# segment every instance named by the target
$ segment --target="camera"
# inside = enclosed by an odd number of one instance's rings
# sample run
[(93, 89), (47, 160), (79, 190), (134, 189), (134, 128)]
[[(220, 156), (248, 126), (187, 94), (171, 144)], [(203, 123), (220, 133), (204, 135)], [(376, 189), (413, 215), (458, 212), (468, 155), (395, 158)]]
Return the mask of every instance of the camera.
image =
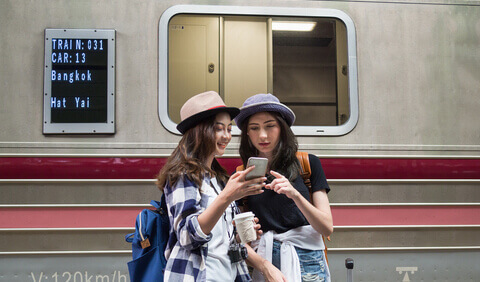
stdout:
[(228, 255), (231, 261), (231, 263), (236, 263), (242, 261), (246, 259), (248, 255), (248, 252), (245, 246), (241, 244), (235, 243), (230, 244), (228, 254)]

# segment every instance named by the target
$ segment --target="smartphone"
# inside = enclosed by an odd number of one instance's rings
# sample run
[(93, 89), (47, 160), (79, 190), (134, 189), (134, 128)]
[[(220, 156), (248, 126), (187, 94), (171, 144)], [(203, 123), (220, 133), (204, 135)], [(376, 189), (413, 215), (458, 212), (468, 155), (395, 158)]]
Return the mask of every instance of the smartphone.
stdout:
[(248, 180), (255, 178), (262, 177), (264, 177), (266, 173), (268, 160), (267, 158), (254, 157), (250, 157), (247, 162), (247, 168), (251, 166), (255, 165), (255, 168), (246, 175), (245, 179)]

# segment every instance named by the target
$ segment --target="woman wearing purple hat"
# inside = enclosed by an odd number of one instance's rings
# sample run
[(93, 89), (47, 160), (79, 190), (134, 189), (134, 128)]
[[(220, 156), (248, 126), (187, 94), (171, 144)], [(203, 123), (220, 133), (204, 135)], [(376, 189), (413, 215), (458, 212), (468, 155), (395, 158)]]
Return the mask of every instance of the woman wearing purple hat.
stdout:
[(245, 181), (246, 170), (230, 177), (214, 157), (223, 154), (231, 138), (231, 121), (239, 112), (238, 108), (227, 107), (216, 92), (211, 91), (196, 95), (188, 100), (181, 109), (181, 121), (176, 128), (184, 135), (158, 175), (157, 185), (165, 195), (170, 221), (170, 233), (165, 255), (167, 262), (163, 281), (251, 281), (243, 256), (230, 256), (231, 249), (241, 250), (243, 246), (236, 243), (232, 221), (236, 206), (234, 201), (247, 196), (261, 194), (266, 178), (261, 178)]
[(309, 190), (300, 174), (302, 168), (296, 156), (298, 145), (295, 137), (290, 127), (295, 121), (295, 116), (292, 110), (283, 104), (274, 96), (270, 94), (257, 94), (247, 99), (235, 119), (236, 124), (242, 130), (239, 153), (245, 166), (249, 157), (263, 157), (268, 159), (268, 178), (264, 193), (245, 197), (245, 207), (252, 211), (259, 219), (264, 233), (258, 244), (257, 254), (249, 254), (249, 262), (256, 268), (253, 277), (256, 282), (265, 279), (269, 281), (274, 279), (266, 275), (271, 267), (270, 262), (282, 272), (288, 281), (330, 281), (330, 275), (324, 252), (325, 247), (321, 235), (328, 236), (333, 232), (333, 221), (327, 194), (330, 190), (319, 159), (313, 155), (308, 154), (311, 170), (312, 200)]

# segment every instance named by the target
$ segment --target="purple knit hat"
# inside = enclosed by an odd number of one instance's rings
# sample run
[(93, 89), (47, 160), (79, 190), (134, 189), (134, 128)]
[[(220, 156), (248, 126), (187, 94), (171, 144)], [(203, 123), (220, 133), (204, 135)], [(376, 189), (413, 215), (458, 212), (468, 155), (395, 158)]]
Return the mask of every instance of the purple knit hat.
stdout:
[(285, 105), (281, 103), (278, 98), (271, 94), (257, 94), (248, 98), (240, 109), (240, 113), (234, 119), (237, 126), (241, 129), (242, 127), (242, 123), (250, 116), (259, 112), (277, 112), (282, 116), (289, 126), (292, 126), (295, 120), (295, 115), (293, 111)]

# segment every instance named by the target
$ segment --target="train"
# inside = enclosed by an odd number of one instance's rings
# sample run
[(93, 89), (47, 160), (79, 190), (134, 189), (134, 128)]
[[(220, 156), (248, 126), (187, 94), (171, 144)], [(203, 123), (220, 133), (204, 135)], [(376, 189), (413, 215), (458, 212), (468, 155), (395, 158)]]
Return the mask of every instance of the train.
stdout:
[[(292, 128), (297, 137), (300, 150), (316, 155), (321, 161), (331, 190), (329, 194), (334, 222), (334, 232), (327, 243), (329, 265), (333, 281), (346, 281), (345, 258), (354, 259), (353, 281), (480, 281), (480, 233), (480, 1), (444, 0), (255, 1), (191, 0), (14, 1), (1, 0), (0, 8), (0, 281), (46, 281), (105, 282), (130, 281), (126, 264), (131, 258), (131, 248), (124, 235), (133, 232), (136, 214), (162, 195), (155, 185), (155, 177), (182, 136), (176, 129), (181, 105), (191, 96), (209, 90), (217, 91), (229, 106), (240, 107), (245, 98), (258, 93), (272, 93), (294, 110), (298, 118)], [(234, 126), (232, 141), (219, 161), (231, 174), (241, 162), (239, 155), (239, 130)]]

